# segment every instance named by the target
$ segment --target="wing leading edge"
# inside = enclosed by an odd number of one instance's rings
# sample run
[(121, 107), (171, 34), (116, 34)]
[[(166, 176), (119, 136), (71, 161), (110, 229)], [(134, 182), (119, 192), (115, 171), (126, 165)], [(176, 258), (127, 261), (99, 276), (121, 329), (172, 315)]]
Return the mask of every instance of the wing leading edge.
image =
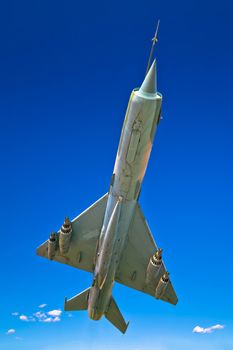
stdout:
[(163, 261), (159, 261), (157, 266), (153, 259), (159, 251), (139, 205), (137, 202), (135, 213), (130, 228), (128, 238), (125, 249), (122, 256), (116, 276), (116, 281), (134, 289), (141, 291), (157, 298), (175, 305), (178, 301), (177, 297), (166, 271)]
[[(78, 268), (89, 272), (93, 272), (93, 268), (95, 257), (96, 250), (98, 242), (99, 235), (101, 230), (106, 206), (108, 194), (106, 194), (102, 197), (87, 209), (73, 220), (70, 224), (72, 229), (71, 239), (70, 243), (69, 248), (66, 254), (62, 254), (59, 248), (59, 237), (61, 233), (61, 230), (57, 232), (54, 236), (56, 240), (55, 244), (56, 244), (55, 254), (52, 258), (52, 260)], [(37, 255), (47, 258), (49, 258), (48, 253), (48, 245), (49, 241), (47, 240), (36, 251)]]

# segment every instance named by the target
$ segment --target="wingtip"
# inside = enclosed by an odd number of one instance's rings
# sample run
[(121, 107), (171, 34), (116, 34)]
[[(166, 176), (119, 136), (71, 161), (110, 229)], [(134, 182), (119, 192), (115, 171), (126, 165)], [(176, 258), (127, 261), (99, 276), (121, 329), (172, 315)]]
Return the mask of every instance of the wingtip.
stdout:
[(130, 321), (128, 321), (126, 325), (126, 328), (124, 334), (125, 334), (127, 330), (130, 323)]
[(37, 255), (41, 257), (47, 257), (48, 251), (48, 241), (45, 241), (45, 242), (38, 247), (37, 247), (35, 252), (36, 254)]
[(124, 329), (120, 331), (123, 333), (121, 334), (125, 334), (128, 328), (130, 321), (128, 321), (127, 324), (126, 324)]
[(65, 296), (64, 301), (64, 311), (66, 311), (66, 310), (67, 296), (66, 298)]
[(38, 247), (37, 247), (35, 251), (36, 255), (41, 256), (42, 256), (41, 252), (41, 248), (40, 250), (41, 246), (40, 246)]

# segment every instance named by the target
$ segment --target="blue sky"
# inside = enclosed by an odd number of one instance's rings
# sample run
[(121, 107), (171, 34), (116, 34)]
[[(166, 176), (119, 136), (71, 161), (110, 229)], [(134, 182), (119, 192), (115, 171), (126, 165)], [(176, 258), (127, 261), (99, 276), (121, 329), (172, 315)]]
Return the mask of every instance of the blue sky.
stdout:
[[(63, 1), (10, 1), (1, 4), (0, 19), (0, 122), (0, 158), (1, 166), (0, 181), (1, 255), (0, 345), (3, 350), (61, 350), (65, 349), (94, 350), (228, 350), (233, 348), (232, 259), (233, 137), (232, 101), (233, 59), (232, 37), (233, 33), (233, 6), (231, 1), (143, 1), (91, 1), (87, 2)], [(179, 304), (175, 307), (155, 300), (148, 296), (116, 284), (113, 294), (125, 318), (131, 321), (127, 333), (123, 336), (105, 320), (95, 322), (88, 319), (87, 313), (73, 313), (69, 315), (62, 312), (64, 296), (70, 297), (89, 286), (92, 277), (87, 273), (41, 259), (35, 255), (35, 248), (46, 239), (51, 231), (59, 228), (65, 216), (74, 217), (107, 191), (112, 172), (121, 129), (130, 92), (143, 81), (152, 38), (157, 17), (161, 20), (158, 44), (156, 50), (158, 66), (158, 87), (163, 96), (163, 119), (159, 127), (141, 194), (140, 203), (157, 243), (164, 249), (164, 258), (179, 298)], [(217, 324), (225, 327), (205, 334), (191, 332), (197, 326), (208, 328)], [(55, 319), (54, 310), (58, 310), (57, 322), (38, 322), (47, 318)], [(5, 334), (12, 328), (16, 333)], [(40, 310), (40, 317), (33, 315)], [(48, 304), (43, 308), (38, 307), (42, 304)]]

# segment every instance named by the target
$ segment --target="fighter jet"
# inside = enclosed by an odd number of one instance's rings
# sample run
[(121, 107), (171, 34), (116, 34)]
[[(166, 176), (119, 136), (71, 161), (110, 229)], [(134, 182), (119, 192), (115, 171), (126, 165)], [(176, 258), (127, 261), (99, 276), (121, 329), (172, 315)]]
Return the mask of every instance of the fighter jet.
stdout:
[(156, 76), (156, 60), (150, 65), (141, 87), (133, 90), (130, 97), (124, 121), (110, 185), (108, 192), (82, 213), (71, 221), (67, 217), (58, 232), (52, 232), (48, 240), (37, 249), (37, 255), (93, 273), (93, 281), (92, 286), (70, 299), (65, 301), (64, 307), (65, 311), (88, 310), (89, 317), (94, 320), (98, 320), (103, 316), (123, 333), (127, 330), (128, 325), (125, 321), (112, 295), (112, 291), (115, 281), (129, 287), (148, 294), (154, 297), (175, 305), (178, 301), (177, 297), (162, 259), (162, 249), (157, 247), (138, 201), (154, 138), (160, 120), (162, 100), (162, 95), (157, 91)]

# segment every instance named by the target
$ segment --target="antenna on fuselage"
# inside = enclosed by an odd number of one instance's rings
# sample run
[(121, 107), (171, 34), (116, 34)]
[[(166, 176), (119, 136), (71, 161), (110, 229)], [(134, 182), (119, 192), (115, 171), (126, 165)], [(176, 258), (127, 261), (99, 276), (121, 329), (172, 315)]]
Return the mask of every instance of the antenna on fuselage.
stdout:
[(158, 20), (155, 33), (153, 38), (152, 39), (152, 44), (149, 58), (147, 67), (146, 71), (146, 75), (148, 72), (150, 67), (153, 54), (155, 45), (158, 41), (157, 34), (158, 36), (158, 31), (160, 23), (160, 20)]

